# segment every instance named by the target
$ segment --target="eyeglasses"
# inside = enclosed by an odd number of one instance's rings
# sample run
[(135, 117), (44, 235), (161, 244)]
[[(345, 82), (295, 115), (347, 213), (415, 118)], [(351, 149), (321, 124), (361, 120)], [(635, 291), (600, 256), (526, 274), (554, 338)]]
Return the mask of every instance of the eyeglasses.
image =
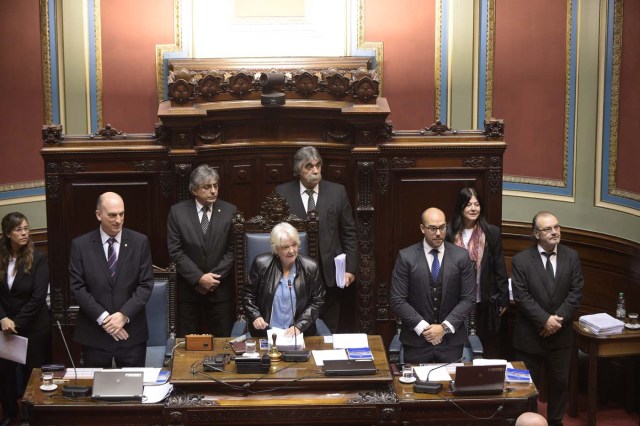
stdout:
[(23, 227), (18, 227), (13, 229), (14, 232), (20, 233), (25, 232), (29, 232), (29, 227), (27, 226)]
[(211, 190), (212, 188), (218, 190), (219, 188), (219, 184), (217, 183), (215, 184), (210, 184), (200, 185), (200, 188), (206, 190)]
[(438, 231), (439, 231), (442, 233), (444, 233), (446, 229), (447, 225), (446, 223), (438, 227), (432, 225), (428, 226), (422, 225), (420, 226), (427, 230), (431, 233), (434, 234)]
[(546, 234), (549, 234), (553, 232), (557, 232), (560, 231), (561, 227), (561, 225), (557, 224), (552, 227), (547, 227), (540, 229), (538, 228), (537, 230)]

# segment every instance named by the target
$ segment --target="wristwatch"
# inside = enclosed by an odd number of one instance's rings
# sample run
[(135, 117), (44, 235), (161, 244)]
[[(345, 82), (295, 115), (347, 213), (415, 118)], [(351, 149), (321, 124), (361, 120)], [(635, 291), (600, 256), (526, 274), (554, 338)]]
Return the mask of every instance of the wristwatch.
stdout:
[(442, 323), (441, 326), (442, 326), (444, 331), (444, 335), (447, 335), (452, 333), (451, 330), (446, 324)]

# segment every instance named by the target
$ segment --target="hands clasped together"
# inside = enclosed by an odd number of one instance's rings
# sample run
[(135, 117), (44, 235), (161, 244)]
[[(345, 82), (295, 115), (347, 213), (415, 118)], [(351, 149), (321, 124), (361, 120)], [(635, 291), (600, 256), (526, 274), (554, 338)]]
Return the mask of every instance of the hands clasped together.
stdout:
[(547, 320), (544, 326), (539, 334), (542, 337), (547, 337), (557, 332), (562, 328), (562, 324), (563, 318), (556, 315), (551, 315)]
[(432, 324), (423, 329), (422, 335), (425, 339), (425, 340), (433, 345), (437, 345), (441, 343), (444, 335), (445, 334), (444, 330), (444, 326), (440, 324)]
[(114, 338), (116, 341), (128, 339), (129, 336), (127, 332), (124, 327), (128, 320), (127, 316), (119, 312), (115, 313), (107, 316), (103, 322), (102, 325), (103, 330)]
[(210, 292), (214, 291), (220, 284), (219, 277), (220, 279), (221, 275), (212, 273), (206, 273), (201, 277), (195, 287), (195, 289), (199, 294), (205, 295)]
[[(269, 324), (262, 318), (264, 317), (257, 317), (253, 322), (253, 327), (258, 330), (266, 329), (267, 328)], [(284, 335), (287, 337), (293, 337), (295, 333), (296, 335), (301, 333), (299, 329), (294, 326), (290, 326), (285, 332)]]

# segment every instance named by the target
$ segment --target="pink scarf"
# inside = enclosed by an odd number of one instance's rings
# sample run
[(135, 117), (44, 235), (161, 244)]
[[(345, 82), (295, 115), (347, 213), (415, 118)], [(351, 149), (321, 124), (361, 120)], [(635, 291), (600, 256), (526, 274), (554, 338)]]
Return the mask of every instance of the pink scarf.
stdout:
[[(458, 246), (467, 249), (471, 260), (474, 264), (476, 272), (476, 283), (478, 284), (481, 271), (481, 266), (485, 243), (485, 235), (481, 227), (476, 224), (473, 230), (467, 247), (465, 247), (462, 235), (462, 231), (456, 234), (454, 243)], [(480, 289), (477, 284), (476, 294), (479, 296)]]

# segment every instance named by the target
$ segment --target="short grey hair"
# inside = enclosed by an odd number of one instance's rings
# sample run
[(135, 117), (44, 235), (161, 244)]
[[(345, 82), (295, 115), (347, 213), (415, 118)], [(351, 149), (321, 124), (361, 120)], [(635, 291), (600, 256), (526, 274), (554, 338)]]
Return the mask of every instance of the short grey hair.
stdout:
[(292, 239), (299, 247), (301, 243), (299, 234), (297, 230), (290, 224), (286, 222), (282, 222), (276, 225), (275, 225), (270, 234), (270, 242), (272, 254), (276, 254), (276, 249), (282, 246), (282, 241), (287, 238)]
[(204, 164), (199, 166), (191, 172), (190, 176), (189, 189), (191, 193), (199, 186), (209, 182), (212, 178), (219, 182), (219, 175), (217, 171), (212, 167), (206, 164)]
[(300, 171), (304, 164), (310, 161), (318, 160), (322, 163), (322, 158), (316, 148), (312, 146), (305, 146), (297, 151), (294, 156), (294, 163), (293, 168), (294, 176), (300, 176)]

